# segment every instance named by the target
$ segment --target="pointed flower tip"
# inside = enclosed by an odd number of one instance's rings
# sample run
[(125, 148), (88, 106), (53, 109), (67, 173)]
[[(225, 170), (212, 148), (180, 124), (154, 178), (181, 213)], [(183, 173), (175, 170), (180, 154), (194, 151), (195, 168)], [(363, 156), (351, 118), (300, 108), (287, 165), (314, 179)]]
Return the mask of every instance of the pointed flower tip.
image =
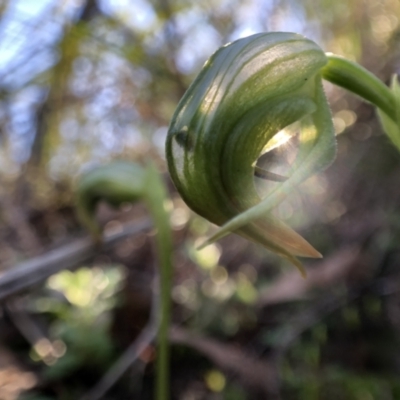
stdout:
[(199, 251), (203, 249), (209, 245), (212, 244), (212, 240), (211, 242), (210, 239), (207, 239), (195, 248), (197, 249), (195, 250)]
[(323, 258), (322, 254), (318, 251), (307, 241), (302, 237), (302, 236), (298, 235), (291, 238), (291, 241), (287, 241), (284, 245), (280, 244), (288, 253), (294, 256), (309, 258)]
[(226, 231), (225, 226), (225, 225), (221, 227), (220, 227), (210, 236), (203, 242), (198, 246), (197, 246), (196, 250), (201, 250), (213, 243), (224, 237), (230, 233), (232, 232), (230, 230)]
[(312, 248), (312, 252), (310, 252), (307, 256), (307, 257), (314, 258), (323, 258), (323, 255), (313, 247)]
[(297, 268), (301, 275), (304, 280), (307, 276), (307, 273), (303, 265), (298, 259), (293, 257), (289, 259), (293, 265)]
[[(303, 279), (304, 277), (304, 280), (307, 276), (307, 274), (306, 270), (301, 262), (296, 258), (290, 260), (299, 271)], [(314, 252), (312, 256), (309, 257), (316, 258), (323, 258), (323, 255), (316, 250), (314, 248)]]

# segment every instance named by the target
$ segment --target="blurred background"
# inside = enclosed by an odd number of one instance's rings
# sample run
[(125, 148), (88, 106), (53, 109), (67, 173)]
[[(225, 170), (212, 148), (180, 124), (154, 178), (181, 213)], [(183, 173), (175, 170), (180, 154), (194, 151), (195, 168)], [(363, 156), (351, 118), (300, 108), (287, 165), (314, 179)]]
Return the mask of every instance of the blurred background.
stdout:
[[(112, 241), (99, 250), (89, 246), (87, 233), (74, 214), (75, 181), (82, 172), (115, 159), (143, 162), (151, 157), (156, 163), (170, 192), (171, 225), (174, 233), (174, 266), (171, 391), (174, 400), (304, 399), (311, 400), (400, 400), (400, 156), (383, 133), (372, 107), (339, 89), (326, 85), (338, 141), (338, 159), (325, 173), (312, 177), (275, 211), (325, 256), (322, 260), (304, 260), (309, 276), (304, 280), (291, 266), (261, 248), (233, 235), (198, 252), (194, 248), (215, 228), (187, 208), (169, 180), (165, 164), (164, 143), (170, 118), (180, 98), (207, 58), (222, 44), (254, 33), (266, 31), (289, 31), (303, 34), (328, 51), (356, 60), (387, 82), (400, 70), (400, 2), (396, 0), (207, 0), (199, 2), (184, 0), (1, 0), (0, 5), (0, 400), (152, 399), (155, 350), (152, 344), (119, 372), (115, 367), (148, 322), (152, 299), (152, 278), (157, 260), (153, 250), (154, 235), (145, 206), (125, 204), (119, 211), (101, 204), (97, 218)], [(296, 149), (289, 144), (280, 149), (268, 167), (282, 166)], [(129, 235), (124, 229), (129, 223), (132, 228)]]

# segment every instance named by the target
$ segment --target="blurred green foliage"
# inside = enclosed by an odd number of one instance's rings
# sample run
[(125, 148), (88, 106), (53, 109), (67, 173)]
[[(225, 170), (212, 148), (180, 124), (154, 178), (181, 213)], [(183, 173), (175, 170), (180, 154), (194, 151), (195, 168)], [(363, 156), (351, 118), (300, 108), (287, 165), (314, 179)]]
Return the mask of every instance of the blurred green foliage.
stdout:
[(50, 326), (50, 340), (54, 340), (47, 350), (36, 346), (31, 350), (31, 358), (35, 361), (44, 361), (48, 366), (44, 374), (45, 379), (54, 380), (59, 380), (75, 374), (82, 369), (91, 370), (98, 373), (106, 369), (115, 356), (115, 350), (110, 335), (110, 311), (118, 304), (116, 295), (119, 290), (124, 275), (121, 266), (110, 266), (106, 268), (81, 268), (75, 272), (63, 271), (49, 278), (47, 285), (50, 290), (50, 296), (43, 296), (36, 299), (34, 308), (38, 312), (44, 313), (53, 321)]

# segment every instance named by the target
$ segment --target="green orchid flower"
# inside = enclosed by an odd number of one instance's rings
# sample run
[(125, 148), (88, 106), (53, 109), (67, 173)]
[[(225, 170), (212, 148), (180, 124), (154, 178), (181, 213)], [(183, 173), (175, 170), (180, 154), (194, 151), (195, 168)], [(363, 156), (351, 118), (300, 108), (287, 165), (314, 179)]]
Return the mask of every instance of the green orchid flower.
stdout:
[[(314, 42), (298, 34), (278, 32), (256, 34), (225, 45), (212, 55), (178, 104), (170, 125), (166, 143), (166, 154), (171, 177), (183, 199), (195, 212), (221, 227), (204, 245), (208, 244), (232, 232), (261, 244), (266, 248), (286, 258), (304, 272), (297, 257), (321, 257), (320, 253), (298, 234), (271, 213), (273, 208), (292, 193), (293, 189), (307, 178), (330, 165), (335, 158), (336, 150), (335, 134), (329, 107), (322, 85), (322, 78), (344, 87), (379, 107), (385, 118), (398, 125), (393, 96), (388, 88), (376, 78), (357, 64), (323, 52)], [(300, 128), (298, 153), (288, 177), (277, 176), (256, 166), (257, 158), (276, 147), (286, 127), (298, 121)], [(275, 187), (264, 199), (258, 194), (254, 181), (254, 174), (278, 182)]]

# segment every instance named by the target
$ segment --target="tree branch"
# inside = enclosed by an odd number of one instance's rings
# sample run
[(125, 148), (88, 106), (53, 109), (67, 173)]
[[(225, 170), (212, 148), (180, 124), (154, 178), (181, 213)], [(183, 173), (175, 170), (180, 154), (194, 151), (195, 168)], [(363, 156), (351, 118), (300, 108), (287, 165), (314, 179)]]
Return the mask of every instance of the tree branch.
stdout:
[(16, 265), (0, 276), (0, 301), (6, 298), (28, 289), (33, 286), (42, 282), (50, 276), (59, 271), (76, 267), (89, 260), (97, 254), (100, 250), (107, 250), (116, 243), (130, 236), (139, 234), (149, 229), (152, 225), (149, 218), (135, 223), (125, 225), (121, 232), (114, 233), (104, 237), (103, 244), (101, 248), (92, 238), (88, 237), (78, 239), (69, 244), (55, 250), (50, 251), (43, 255), (26, 261)]

